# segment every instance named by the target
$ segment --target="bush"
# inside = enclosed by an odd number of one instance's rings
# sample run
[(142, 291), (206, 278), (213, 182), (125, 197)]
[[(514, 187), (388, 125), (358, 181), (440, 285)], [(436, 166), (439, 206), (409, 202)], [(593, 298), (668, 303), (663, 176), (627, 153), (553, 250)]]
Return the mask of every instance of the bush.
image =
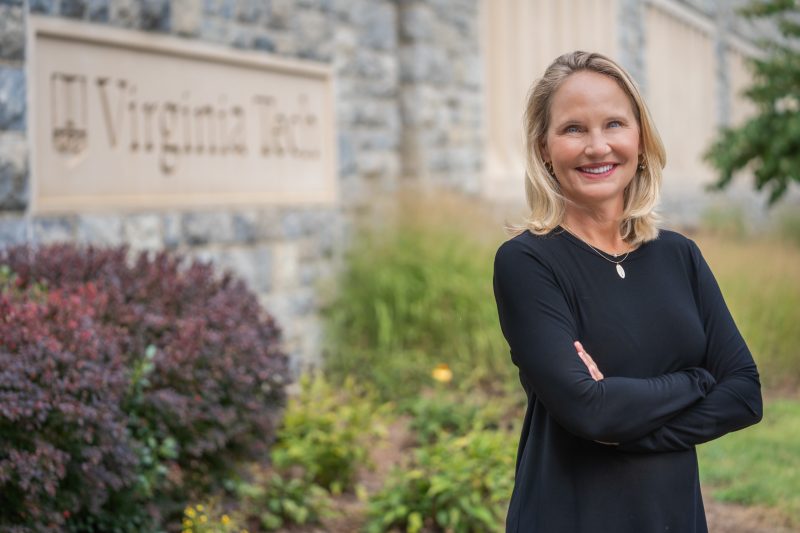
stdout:
[(418, 444), (429, 444), (448, 435), (461, 435), (465, 433), (479, 421), (479, 407), (464, 401), (456, 401), (439, 394), (434, 396), (421, 396), (414, 400), (407, 402), (404, 407), (404, 411), (411, 416), (410, 428), (414, 431)]
[(0, 509), (0, 530), (21, 525), (37, 530), (61, 528), (67, 518), (83, 509), (96, 513), (107, 502), (110, 493), (134, 484), (137, 461), (134, 445), (128, 431), (126, 417), (121, 407), (126, 378), (118, 339), (109, 328), (97, 323), (94, 310), (104, 297), (90, 284), (75, 287), (68, 293), (58, 290), (51, 292), (39, 303), (6, 290), (0, 293), (0, 490), (4, 499)]
[(356, 391), (353, 382), (349, 381), (341, 388), (334, 388), (321, 376), (304, 375), (300, 380), (301, 388), (300, 394), (290, 400), (271, 455), (275, 468), (282, 472), (299, 471), (301, 477), (335, 493), (352, 490), (358, 468), (369, 464), (369, 451), (367, 446), (385, 431), (377, 421), (377, 414), (384, 413), (383, 409), (376, 409), (371, 399)]
[(406, 469), (393, 471), (383, 489), (370, 500), (366, 530), (370, 533), (379, 533), (396, 527), (413, 533), (423, 530), (461, 533), (502, 531), (507, 504), (513, 487), (513, 474), (515, 451), (514, 439), (503, 432), (475, 429), (462, 436), (447, 437), (415, 450), (414, 459)]
[[(180, 512), (183, 500), (193, 491), (203, 491), (222, 481), (238, 458), (264, 456), (273, 437), (288, 378), (287, 357), (279, 350), (279, 328), (244, 285), (229, 275), (216, 276), (210, 265), (186, 262), (165, 253), (138, 255), (131, 264), (126, 248), (102, 249), (58, 245), (35, 249), (19, 247), (6, 250), (0, 260), (13, 275), (12, 291), (34, 295), (36, 287), (65, 299), (93, 290), (98, 296), (87, 300), (92, 320), (89, 330), (107, 333), (102, 343), (116, 350), (123, 376), (112, 385), (116, 395), (105, 398), (110, 407), (125, 412), (126, 438), (136, 442), (136, 498), (152, 501), (165, 512)], [(3, 337), (2, 354), (27, 370), (26, 351), (40, 348), (33, 336), (12, 345)], [(70, 325), (57, 332), (58, 342), (70, 339), (72, 324), (90, 324), (82, 315), (65, 317)], [(79, 342), (71, 355), (76, 362), (92, 357)], [(64, 461), (76, 461), (75, 450), (57, 448), (67, 455), (57, 455)], [(103, 432), (119, 447), (125, 444), (119, 432)], [(61, 364), (51, 378), (67, 377), (71, 369)], [(67, 487), (63, 482), (52, 487), (57, 499)], [(22, 401), (30, 401), (27, 389), (21, 389)], [(128, 497), (124, 498), (133, 509), (142, 509)], [(68, 388), (66, 394), (79, 394), (79, 389)], [(87, 506), (84, 511), (92, 515), (96, 509)]]
[(242, 484), (237, 489), (245, 514), (254, 518), (266, 530), (276, 530), (289, 524), (319, 524), (321, 519), (334, 514), (329, 492), (306, 477), (292, 477), (272, 471), (258, 477), (254, 482)]

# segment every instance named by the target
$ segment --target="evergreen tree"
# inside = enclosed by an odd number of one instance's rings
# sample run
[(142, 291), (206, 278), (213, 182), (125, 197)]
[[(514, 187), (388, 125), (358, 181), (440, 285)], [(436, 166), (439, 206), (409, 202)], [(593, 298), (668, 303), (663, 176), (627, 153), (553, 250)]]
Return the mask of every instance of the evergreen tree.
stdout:
[(784, 194), (792, 181), (800, 182), (800, 3), (796, 0), (759, 0), (739, 11), (749, 19), (766, 18), (773, 21), (782, 36), (761, 42), (766, 53), (761, 57), (749, 60), (753, 74), (753, 84), (743, 94), (757, 106), (756, 114), (740, 126), (723, 128), (704, 156), (719, 172), (719, 178), (711, 187), (719, 190), (728, 185), (736, 172), (747, 167), (754, 172), (756, 190), (769, 190), (769, 203), (773, 204)]

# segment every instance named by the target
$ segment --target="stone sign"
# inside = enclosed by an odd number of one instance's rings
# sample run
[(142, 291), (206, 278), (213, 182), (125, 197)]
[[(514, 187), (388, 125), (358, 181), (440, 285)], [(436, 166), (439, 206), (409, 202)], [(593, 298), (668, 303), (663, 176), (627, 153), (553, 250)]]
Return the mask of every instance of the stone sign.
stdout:
[(279, 59), (175, 38), (55, 19), (31, 16), (28, 23), (29, 35), (28, 89), (32, 184), (31, 210), (35, 212), (70, 212), (103, 209), (147, 209), (172, 207), (270, 204), (333, 203), (337, 198), (332, 75), (329, 67), (304, 61)]

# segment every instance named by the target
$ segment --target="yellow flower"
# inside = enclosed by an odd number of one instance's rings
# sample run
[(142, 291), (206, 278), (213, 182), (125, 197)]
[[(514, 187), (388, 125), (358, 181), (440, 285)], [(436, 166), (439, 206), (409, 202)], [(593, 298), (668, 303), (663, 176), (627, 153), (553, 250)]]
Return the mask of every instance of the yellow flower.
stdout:
[(201, 515), (200, 519), (200, 523), (206, 523), (208, 519), (206, 515)]
[(183, 524), (184, 527), (187, 528), (191, 528), (193, 525), (193, 521), (189, 519), (184, 519)]
[(192, 508), (190, 507), (185, 510), (186, 517), (187, 516), (191, 518), (194, 518), (196, 513), (195, 514), (195, 510)]
[(229, 515), (223, 514), (221, 518), (221, 523), (224, 525), (228, 525), (230, 522), (230, 517), (228, 516)]
[(201, 511), (201, 513), (204, 509), (203, 505), (201, 504), (197, 504), (196, 507), (197, 511)]
[(452, 371), (447, 364), (442, 363), (435, 366), (431, 374), (434, 379), (442, 383), (449, 383), (452, 379), (453, 375)]

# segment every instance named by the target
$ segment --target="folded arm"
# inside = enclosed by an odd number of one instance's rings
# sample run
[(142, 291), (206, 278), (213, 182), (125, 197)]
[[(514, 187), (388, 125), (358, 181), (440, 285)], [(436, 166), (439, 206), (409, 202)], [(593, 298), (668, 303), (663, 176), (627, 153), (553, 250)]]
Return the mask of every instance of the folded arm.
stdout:
[(762, 418), (762, 402), (758, 372), (749, 349), (741, 336), (725, 303), (718, 285), (709, 267), (694, 243), (691, 243), (691, 251), (696, 273), (696, 284), (694, 288), (706, 335), (706, 366), (718, 383), (705, 398), (671, 418), (661, 427), (641, 438), (620, 445), (619, 450), (638, 452), (662, 452), (686, 450), (698, 444), (712, 440), (725, 434), (757, 423)]
[(511, 349), (512, 358), (547, 410), (559, 424), (572, 433), (585, 439), (607, 442), (634, 441), (659, 428), (678, 413), (705, 397), (714, 385), (714, 378), (704, 369), (694, 368), (646, 379), (618, 377), (608, 377), (596, 382), (572, 345), (577, 338), (576, 327), (564, 294), (553, 273), (534, 252), (513, 239), (501, 245), (495, 260), (494, 287), (501, 327)]

